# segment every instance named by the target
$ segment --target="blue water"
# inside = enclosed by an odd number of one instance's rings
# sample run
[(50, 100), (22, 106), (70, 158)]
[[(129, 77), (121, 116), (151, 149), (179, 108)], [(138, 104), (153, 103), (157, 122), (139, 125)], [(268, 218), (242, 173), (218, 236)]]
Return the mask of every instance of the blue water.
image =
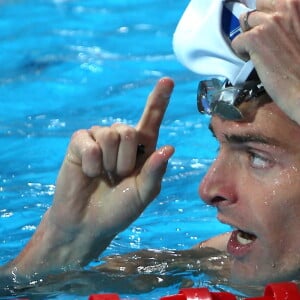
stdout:
[[(118, 121), (134, 125), (139, 119), (147, 96), (158, 79), (163, 76), (171, 76), (177, 85), (161, 129), (159, 145), (170, 144), (176, 146), (176, 152), (170, 163), (163, 184), (162, 192), (137, 221), (115, 239), (103, 255), (125, 253), (147, 248), (162, 249), (187, 249), (202, 240), (224, 231), (226, 227), (215, 220), (215, 211), (200, 201), (197, 192), (199, 183), (215, 155), (216, 145), (207, 128), (209, 119), (198, 114), (196, 109), (195, 96), (199, 76), (188, 71), (177, 62), (172, 51), (172, 35), (181, 14), (189, 1), (185, 0), (72, 0), (0, 0), (0, 144), (1, 148), (0, 161), (1, 166), (0, 179), (0, 264), (5, 263), (14, 258), (31, 237), (41, 218), (51, 203), (55, 187), (55, 179), (71, 135), (75, 130), (96, 125), (108, 125)], [(176, 284), (167, 288), (155, 290), (138, 296), (125, 294), (120, 296), (132, 299), (155, 299), (179, 291)], [(53, 287), (50, 299), (88, 299), (88, 285), (83, 293), (59, 292)], [(206, 281), (205, 277), (195, 279), (200, 284)]]

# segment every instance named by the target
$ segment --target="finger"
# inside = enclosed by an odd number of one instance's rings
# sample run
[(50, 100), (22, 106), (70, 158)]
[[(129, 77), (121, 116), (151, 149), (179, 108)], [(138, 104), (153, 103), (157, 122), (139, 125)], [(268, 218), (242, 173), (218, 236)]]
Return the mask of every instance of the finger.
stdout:
[(99, 146), (95, 141), (91, 135), (88, 130), (81, 130), (74, 133), (69, 148), (66, 159), (70, 163), (81, 167), (83, 173), (89, 177), (93, 177), (97, 176), (101, 173), (102, 165), (102, 155), (101, 150)]
[(103, 167), (106, 172), (111, 173), (115, 172), (117, 165), (118, 153), (119, 149), (120, 137), (119, 133), (114, 129), (113, 128), (105, 127), (94, 126), (90, 130), (91, 133), (98, 144), (102, 152)]
[(256, 11), (254, 10), (250, 11), (249, 11), (240, 15), (239, 19), (241, 28), (242, 28), (243, 32), (245, 32), (249, 31), (252, 27), (249, 22), (250, 16), (252, 14)]
[(256, 9), (260, 11), (269, 12), (274, 11), (276, 3), (276, 0), (257, 0), (256, 3)]
[(261, 12), (257, 10), (252, 10), (254, 11), (251, 11), (241, 14), (239, 20), (240, 20), (240, 24), (243, 31), (246, 32), (253, 28), (258, 26), (261, 24), (262, 24), (267, 21), (268, 15), (265, 13)]
[(158, 135), (160, 126), (165, 112), (168, 105), (171, 94), (174, 87), (174, 82), (169, 78), (162, 78), (157, 84), (152, 92), (149, 96), (142, 116), (136, 128), (138, 129), (140, 139), (140, 143), (144, 143), (148, 146), (152, 148), (156, 145)]
[(112, 126), (118, 133), (120, 139), (117, 158), (116, 175), (123, 177), (124, 176), (131, 174), (134, 169), (136, 165), (137, 153), (138, 142), (138, 138), (136, 129), (124, 124), (116, 124)]
[[(241, 58), (246, 61), (250, 58), (253, 59), (252, 54), (257, 50), (258, 44), (261, 47), (264, 40), (266, 38), (265, 35), (266, 23), (268, 28), (270, 25), (270, 18), (268, 14), (258, 11), (253, 11), (248, 17), (248, 24), (251, 28), (251, 29), (239, 35), (232, 41), (231, 45), (236, 54)], [(244, 14), (240, 16), (241, 27), (243, 27), (243, 19), (245, 16)], [(259, 30), (263, 28), (265, 30)]]
[(146, 162), (137, 178), (137, 184), (140, 196), (142, 203), (146, 206), (149, 202), (155, 198), (160, 191), (161, 187), (162, 178), (165, 173), (168, 161), (174, 152), (174, 148), (170, 146), (165, 146), (160, 149), (155, 151), (149, 158)]

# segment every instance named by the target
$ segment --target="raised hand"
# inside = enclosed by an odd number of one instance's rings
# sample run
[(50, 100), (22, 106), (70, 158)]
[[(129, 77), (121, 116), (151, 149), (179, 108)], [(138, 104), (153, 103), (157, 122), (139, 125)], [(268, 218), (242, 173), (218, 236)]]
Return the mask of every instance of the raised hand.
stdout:
[[(300, 63), (300, 0), (256, 0), (257, 10), (251, 13), (248, 18), (248, 23), (251, 29), (246, 31), (233, 40), (232, 45), (237, 54), (246, 59), (250, 57), (254, 64), (259, 76), (265, 87), (269, 95), (288, 116), (300, 124), (300, 71), (299, 67)], [(244, 27), (244, 14), (240, 18), (242, 27)]]
[[(165, 172), (167, 163), (174, 151), (173, 147), (165, 146), (156, 150), (159, 129), (173, 89), (174, 83), (170, 78), (164, 78), (159, 81), (149, 97), (143, 114), (137, 126), (133, 128), (123, 124), (115, 124), (110, 127), (101, 127), (95, 126), (88, 130), (80, 130), (73, 135), (57, 180), (55, 196), (53, 204), (47, 212), (30, 242), (18, 258), (9, 265), (10, 270), (15, 269), (16, 274), (30, 276), (35, 273), (42, 274), (63, 269), (72, 269), (86, 264), (101, 253), (115, 236), (135, 220), (160, 191), (162, 178)], [(138, 145), (143, 145), (144, 149), (143, 153), (137, 153)]]

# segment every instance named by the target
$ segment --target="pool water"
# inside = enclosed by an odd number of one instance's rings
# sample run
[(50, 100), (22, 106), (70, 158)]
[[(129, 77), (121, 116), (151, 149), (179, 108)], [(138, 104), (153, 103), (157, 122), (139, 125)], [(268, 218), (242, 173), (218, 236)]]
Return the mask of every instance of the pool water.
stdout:
[[(96, 125), (109, 125), (117, 121), (135, 125), (140, 117), (148, 94), (158, 79), (165, 75), (174, 78), (176, 87), (162, 126), (159, 145), (170, 144), (175, 146), (176, 150), (164, 179), (162, 192), (137, 221), (117, 236), (103, 255), (121, 254), (144, 249), (187, 249), (204, 239), (226, 230), (226, 226), (216, 222), (214, 209), (201, 202), (197, 194), (199, 182), (213, 159), (217, 146), (207, 128), (209, 119), (197, 113), (195, 97), (199, 76), (188, 71), (176, 61), (172, 51), (172, 34), (188, 0), (51, 0), (0, 0), (0, 38), (1, 42), (0, 61), (1, 66), (0, 81), (0, 144), (1, 148), (0, 197), (0, 263), (4, 264), (14, 258), (29, 240), (43, 215), (51, 203), (55, 187), (55, 179), (71, 135), (75, 130)], [(103, 292), (91, 285), (88, 270), (67, 283), (69, 288), (60, 289), (56, 284), (48, 286), (47, 294), (35, 294), (34, 298), (65, 299), (86, 299), (90, 291)], [(121, 294), (124, 299), (157, 299), (168, 294), (177, 293), (179, 285), (175, 284), (138, 295), (127, 293)], [(204, 276), (193, 278), (193, 274), (185, 274), (195, 281), (196, 285), (209, 285), (209, 279)]]

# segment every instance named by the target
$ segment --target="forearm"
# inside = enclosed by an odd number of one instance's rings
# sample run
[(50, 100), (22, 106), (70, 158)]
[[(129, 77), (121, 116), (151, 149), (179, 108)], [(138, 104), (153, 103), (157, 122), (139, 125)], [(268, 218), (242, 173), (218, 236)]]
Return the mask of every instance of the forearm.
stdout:
[(16, 258), (1, 269), (1, 274), (5, 280), (7, 285), (13, 284), (18, 285), (26, 284), (33, 280), (41, 279), (50, 274), (55, 274), (66, 271), (78, 269), (85, 265), (98, 256), (111, 242), (112, 238), (97, 239), (97, 242), (85, 234), (81, 234), (79, 230), (75, 230), (68, 234), (52, 223), (50, 216), (50, 210), (48, 210), (44, 216), (34, 235), (26, 246)]
[(193, 247), (194, 249), (205, 248), (210, 248), (218, 250), (222, 252), (226, 252), (227, 250), (227, 244), (231, 234), (230, 232), (226, 232), (228, 233), (221, 234), (213, 237), (198, 244)]

